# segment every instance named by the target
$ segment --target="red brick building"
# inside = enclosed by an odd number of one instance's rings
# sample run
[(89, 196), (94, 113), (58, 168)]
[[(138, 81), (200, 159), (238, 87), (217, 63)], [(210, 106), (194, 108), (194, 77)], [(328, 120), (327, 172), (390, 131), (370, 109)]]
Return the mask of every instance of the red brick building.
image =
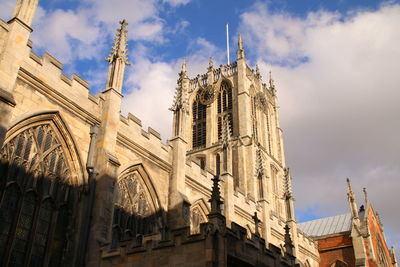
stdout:
[(363, 204), (358, 210), (354, 193), (351, 188), (350, 182), (348, 179), (348, 200), (351, 213), (324, 218), (299, 224), (299, 229), (311, 237), (318, 242), (318, 248), (320, 255), (320, 267), (342, 266), (397, 267), (397, 261), (395, 257), (394, 250), (387, 247), (383, 230), (383, 226), (378, 215), (374, 210), (367, 196), (366, 190), (364, 188), (365, 202), (365, 207)]

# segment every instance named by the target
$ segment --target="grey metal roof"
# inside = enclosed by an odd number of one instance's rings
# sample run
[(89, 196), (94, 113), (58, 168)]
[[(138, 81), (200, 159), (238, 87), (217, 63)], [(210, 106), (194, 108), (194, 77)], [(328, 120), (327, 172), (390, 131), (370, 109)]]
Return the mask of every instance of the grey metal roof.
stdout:
[(323, 218), (298, 224), (298, 228), (303, 232), (309, 236), (314, 237), (323, 236), (338, 233), (349, 231), (351, 230), (351, 214), (350, 213), (329, 217)]

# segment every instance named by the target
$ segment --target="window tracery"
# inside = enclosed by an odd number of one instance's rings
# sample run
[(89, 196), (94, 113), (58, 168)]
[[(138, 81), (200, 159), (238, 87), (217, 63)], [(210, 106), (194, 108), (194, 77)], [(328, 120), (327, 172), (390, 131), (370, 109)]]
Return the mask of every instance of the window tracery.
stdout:
[[(61, 143), (50, 121), (42, 121), (41, 123), (22, 128), (17, 132), (11, 135), (4, 145), (0, 152), (0, 212), (0, 264), (16, 266), (45, 266), (45, 258), (49, 258), (48, 264), (54, 262), (59, 264), (62, 259), (66, 241), (67, 223), (68, 219), (67, 208), (64, 217), (61, 206), (66, 207), (69, 197), (67, 188), (71, 182), (71, 169), (66, 159), (65, 148)], [(58, 227), (51, 227), (53, 222)]]
[(201, 224), (207, 222), (205, 214), (203, 210), (200, 206), (199, 204), (195, 204), (191, 209), (190, 218), (190, 233), (193, 234), (199, 234), (200, 232), (200, 226)]
[(231, 131), (234, 131), (233, 130), (233, 125), (232, 106), (233, 108), (232, 99), (232, 89), (228, 84), (227, 82), (223, 82), (221, 83), (220, 92), (219, 90), (217, 105), (218, 105), (217, 109), (218, 115), (217, 114), (218, 126), (218, 139), (220, 140), (222, 137), (222, 126), (225, 115), (228, 118)]
[(206, 139), (207, 131), (206, 133), (207, 110), (207, 106), (201, 103), (199, 95), (193, 103), (192, 110), (193, 121), (192, 126), (192, 147), (194, 148), (205, 147), (206, 143)]

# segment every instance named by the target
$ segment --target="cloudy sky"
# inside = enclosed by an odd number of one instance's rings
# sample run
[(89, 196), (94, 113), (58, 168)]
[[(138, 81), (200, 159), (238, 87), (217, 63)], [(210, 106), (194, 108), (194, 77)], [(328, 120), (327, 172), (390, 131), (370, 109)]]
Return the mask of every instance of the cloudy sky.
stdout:
[[(129, 23), (129, 55), (132, 65), (127, 68), (124, 86), (123, 114), (130, 112), (141, 118), (144, 124), (160, 131), (164, 139), (169, 139), (171, 130), (171, 114), (168, 110), (171, 104), (182, 59), (187, 55), (189, 72), (192, 77), (207, 70), (209, 56), (213, 57), (216, 65), (225, 64), (225, 23), (229, 23), (231, 36), (231, 58), (235, 58), (237, 33), (242, 33), (248, 64), (253, 67), (258, 63), (266, 82), (268, 70), (272, 70), (277, 85), (281, 123), (284, 133), (287, 164), (292, 170), (296, 202), (296, 214), (299, 221), (348, 212), (345, 177), (349, 177), (358, 196), (358, 205), (363, 204), (362, 188), (366, 187), (371, 201), (383, 220), (388, 243), (400, 249), (400, 104), (400, 1), (337, 0), (323, 1), (312, 0), (300, 1), (281, 0), (269, 1), (237, 0), (69, 0), (42, 0), (34, 22), (32, 38), (35, 52), (41, 54), (47, 50), (64, 64), (64, 71), (68, 74), (76, 72), (91, 83), (91, 91), (95, 94), (104, 88), (107, 65), (104, 59), (107, 55), (119, 20), (126, 19)], [(0, 18), (9, 19), (15, 0), (0, 0)]]

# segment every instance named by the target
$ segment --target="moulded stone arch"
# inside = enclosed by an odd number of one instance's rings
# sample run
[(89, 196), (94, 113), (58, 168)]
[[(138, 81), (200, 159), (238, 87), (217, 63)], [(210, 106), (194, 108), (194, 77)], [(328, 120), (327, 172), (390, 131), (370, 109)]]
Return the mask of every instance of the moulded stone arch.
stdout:
[(55, 138), (60, 144), (66, 158), (65, 160), (71, 169), (70, 173), (71, 181), (70, 179), (69, 184), (77, 186), (86, 183), (85, 177), (85, 173), (79, 151), (77, 148), (76, 143), (67, 124), (62, 117), (59, 111), (46, 111), (44, 112), (32, 114), (18, 121), (12, 126), (11, 126), (7, 132), (4, 144), (8, 143), (19, 134), (31, 128), (46, 125), (51, 128)]
[(200, 224), (208, 221), (207, 216), (209, 212), (209, 208), (206, 203), (204, 199), (201, 198), (196, 201), (191, 205), (190, 210), (190, 224), (191, 234), (196, 234), (200, 232)]

